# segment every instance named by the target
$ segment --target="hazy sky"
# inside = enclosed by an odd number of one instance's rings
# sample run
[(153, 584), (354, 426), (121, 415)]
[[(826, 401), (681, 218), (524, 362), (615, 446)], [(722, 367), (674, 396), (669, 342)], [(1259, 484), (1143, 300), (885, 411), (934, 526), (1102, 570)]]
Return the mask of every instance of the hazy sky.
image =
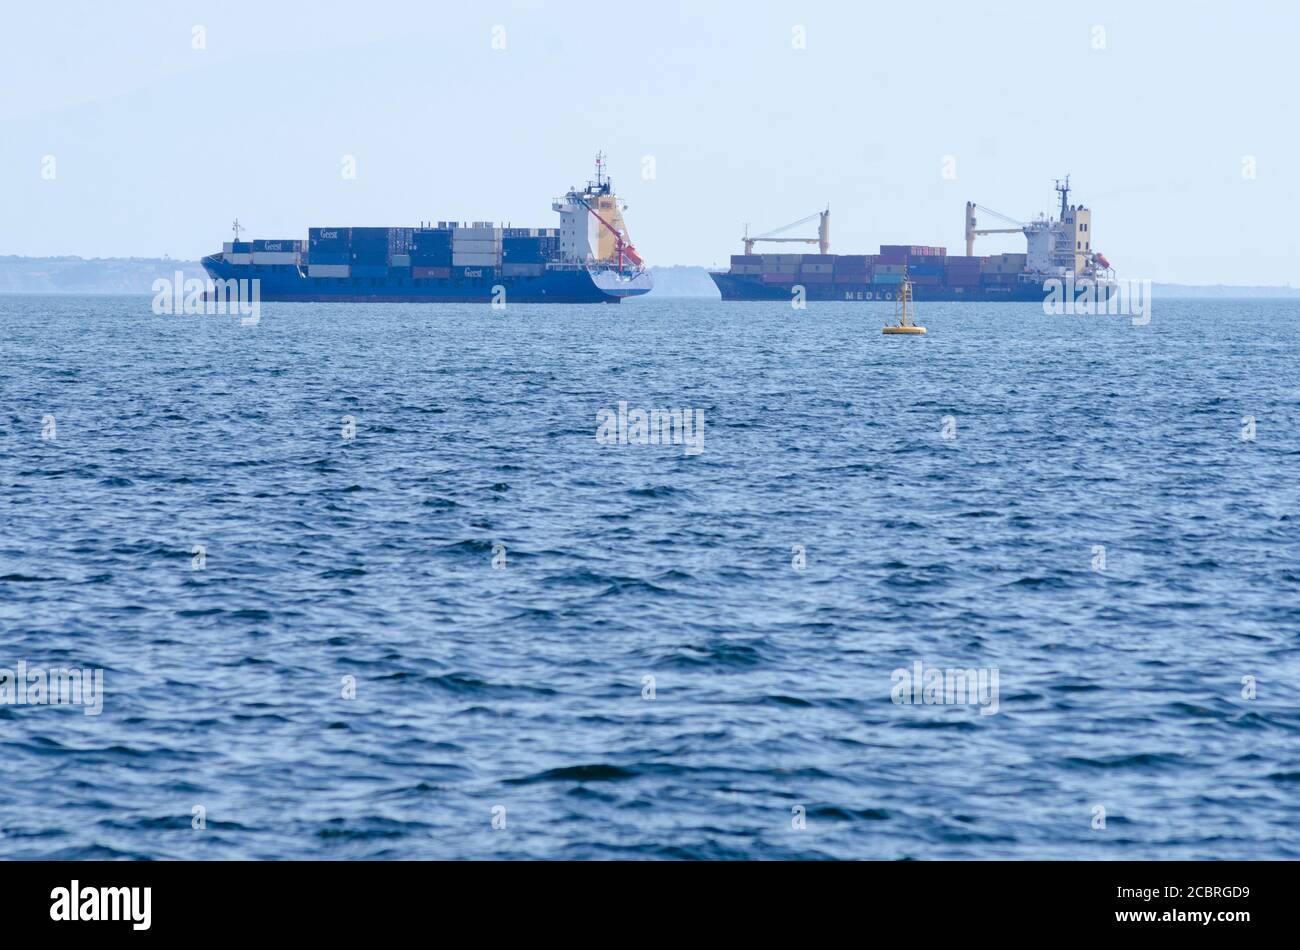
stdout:
[[(496, 219), (529, 226), (555, 226), (550, 198), (590, 176), (593, 152), (605, 149), (633, 239), (650, 263), (713, 264), (738, 251), (743, 223), (767, 230), (832, 205), (832, 251), (869, 252), (882, 242), (940, 244), (961, 253), (963, 203), (969, 198), (1023, 221), (1053, 206), (1052, 178), (1071, 172), (1077, 200), (1093, 208), (1095, 242), (1123, 276), (1200, 283), (1300, 283), (1300, 135), (1295, 98), (1300, 87), (1300, 4), (1235, 2), (829, 2), (461, 3), (419, 2), (9, 2), (0, 36), (0, 254), (197, 257), (220, 247), (235, 216), (258, 238), (303, 237), (312, 225), (410, 225), (422, 219)], [(976, 252), (1023, 250), (1023, 237), (982, 239)], [(343, 177), (345, 155), (355, 160), (356, 178)]]

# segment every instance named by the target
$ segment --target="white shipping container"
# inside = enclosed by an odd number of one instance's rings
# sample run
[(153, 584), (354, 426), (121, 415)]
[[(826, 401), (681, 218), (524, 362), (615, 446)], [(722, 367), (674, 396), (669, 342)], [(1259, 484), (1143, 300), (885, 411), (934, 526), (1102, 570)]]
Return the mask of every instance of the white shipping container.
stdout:
[(294, 252), (253, 252), (251, 255), (251, 263), (258, 265), (272, 265), (287, 264), (291, 265), (297, 263), (298, 255)]
[(488, 254), (465, 254), (453, 253), (452, 267), (464, 267), (468, 266), (481, 267), (495, 267), (500, 259), (496, 255)]
[(228, 263), (239, 265), (242, 264), (252, 264), (252, 257), (251, 253), (244, 253), (238, 254), (231, 253), (223, 255)]
[(485, 241), (476, 241), (474, 242), (454, 243), (451, 249), (453, 253), (470, 253), (483, 254), (488, 253), (500, 256), (503, 251), (503, 246), (500, 242), (496, 243)]
[(390, 266), (397, 267), (406, 267), (411, 266), (411, 258), (409, 254), (394, 254), (391, 259)]
[(502, 239), (502, 228), (475, 228), (459, 228), (452, 231), (453, 247), (468, 242), (487, 242), (500, 243)]
[(350, 277), (350, 265), (324, 264), (310, 264), (308, 268), (308, 273), (309, 277), (322, 277), (345, 278)]

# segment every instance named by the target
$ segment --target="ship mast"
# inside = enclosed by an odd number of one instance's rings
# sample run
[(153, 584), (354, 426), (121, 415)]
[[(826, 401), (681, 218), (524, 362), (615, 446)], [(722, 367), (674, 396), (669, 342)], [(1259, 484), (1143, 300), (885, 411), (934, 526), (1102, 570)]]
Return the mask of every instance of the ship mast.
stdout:
[(1066, 215), (1068, 199), (1068, 195), (1070, 190), (1069, 181), (1070, 176), (1067, 174), (1064, 180), (1064, 185), (1060, 179), (1055, 180), (1055, 190), (1061, 195), (1060, 216), (1060, 220), (1064, 220)]

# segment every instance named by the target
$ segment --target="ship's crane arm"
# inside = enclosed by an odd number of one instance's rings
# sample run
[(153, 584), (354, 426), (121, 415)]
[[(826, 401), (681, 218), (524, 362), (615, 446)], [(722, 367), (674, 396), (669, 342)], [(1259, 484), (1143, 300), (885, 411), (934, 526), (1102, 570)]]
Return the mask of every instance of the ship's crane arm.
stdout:
[(756, 236), (751, 240), (767, 240), (775, 238), (778, 235), (808, 223), (820, 217), (821, 212), (818, 212), (791, 223)]
[[(825, 210), (810, 215), (796, 221), (756, 236), (750, 236), (746, 227), (742, 240), (745, 255), (752, 255), (754, 243), (760, 241), (771, 243), (795, 243), (818, 244), (821, 255), (829, 253), (829, 205)], [(819, 219), (818, 235), (814, 238), (806, 237), (779, 237), (779, 235), (812, 222)]]
[(624, 256), (637, 266), (641, 266), (644, 262), (633, 245), (626, 241), (621, 232), (606, 220), (584, 199), (575, 193), (573, 197), (586, 208), (594, 218), (614, 235), (619, 268), (621, 272)]
[[(966, 256), (973, 256), (975, 237), (981, 235), (1017, 233), (1022, 233), (1026, 225), (1022, 222), (1016, 220), (984, 206), (968, 201), (966, 205), (965, 226)], [(977, 220), (975, 214), (976, 210), (994, 217), (1015, 226), (1004, 228), (980, 229), (976, 228)]]

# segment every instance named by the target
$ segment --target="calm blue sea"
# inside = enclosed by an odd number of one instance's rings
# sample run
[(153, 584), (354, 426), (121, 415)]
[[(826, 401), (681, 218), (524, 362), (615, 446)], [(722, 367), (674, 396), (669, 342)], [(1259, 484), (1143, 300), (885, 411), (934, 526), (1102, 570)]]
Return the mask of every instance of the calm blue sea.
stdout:
[[(226, 317), (154, 317), (148, 297), (0, 297), (0, 668), (102, 670), (102, 713), (79, 706), (0, 704), (0, 858), (1297, 858), (1300, 844), (1300, 301), (1155, 301), (1149, 326), (1120, 317), (1046, 317), (1035, 305), (922, 305), (925, 339), (881, 336), (889, 305), (645, 301), (617, 307), (266, 305), (255, 328)], [(598, 443), (597, 414), (634, 408), (702, 411), (703, 447)], [(893, 702), (918, 662), (924, 671), (975, 670), (992, 692), (935, 704)]]

